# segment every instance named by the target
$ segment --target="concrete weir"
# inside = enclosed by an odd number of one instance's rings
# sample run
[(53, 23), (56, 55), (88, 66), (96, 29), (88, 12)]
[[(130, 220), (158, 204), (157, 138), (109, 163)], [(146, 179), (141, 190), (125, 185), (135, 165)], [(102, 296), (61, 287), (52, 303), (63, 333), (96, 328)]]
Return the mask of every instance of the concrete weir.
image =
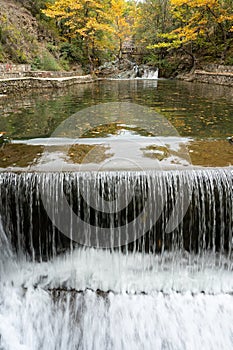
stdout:
[(160, 252), (184, 249), (198, 254), (209, 251), (231, 255), (232, 245), (233, 213), (233, 174), (231, 170), (217, 168), (210, 170), (158, 171), (150, 171), (143, 173), (133, 171), (107, 172), (93, 173), (89, 172), (51, 173), (0, 173), (0, 204), (2, 221), (4, 229), (11, 238), (12, 243), (17, 252), (26, 251), (31, 255), (46, 259), (63, 250), (69, 248), (74, 244), (79, 244), (84, 246), (146, 252)]

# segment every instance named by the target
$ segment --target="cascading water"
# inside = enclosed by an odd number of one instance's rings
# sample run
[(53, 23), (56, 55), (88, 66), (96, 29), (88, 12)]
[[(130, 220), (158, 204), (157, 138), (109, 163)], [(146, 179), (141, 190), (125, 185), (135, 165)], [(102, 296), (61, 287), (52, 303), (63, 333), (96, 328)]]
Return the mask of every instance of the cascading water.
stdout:
[(154, 69), (147, 66), (141, 66), (135, 65), (131, 71), (122, 73), (118, 75), (118, 78), (142, 79), (157, 80), (158, 78), (158, 73), (159, 73), (158, 69)]
[[(152, 67), (145, 65), (141, 65), (135, 64), (132, 62), (128, 61), (128, 65), (125, 66), (124, 69), (120, 69), (117, 73), (113, 70), (112, 74), (108, 76), (112, 79), (142, 79), (157, 80), (159, 72), (158, 68)], [(100, 70), (101, 72), (101, 67)]]
[[(138, 171), (61, 173), (0, 173), (1, 212), (4, 228), (14, 247), (18, 253), (25, 252), (32, 256), (37, 256), (40, 260), (47, 259), (62, 247), (62, 236), (66, 235), (64, 242), (75, 241), (85, 246), (108, 248), (124, 247), (126, 251), (149, 253), (180, 250), (184, 249), (201, 255), (211, 251), (231, 255), (233, 218), (232, 217), (233, 176), (231, 170), (215, 169), (214, 170), (158, 171), (136, 172)], [(111, 237), (112, 231), (116, 237)], [(81, 231), (86, 228), (86, 232)]]
[(143, 75), (142, 74), (142, 79), (158, 79), (158, 73), (159, 73), (158, 69), (154, 70), (150, 69), (145, 69)]
[(1, 208), (0, 247), (1, 256), (0, 267), (0, 349), (179, 349), (231, 349), (233, 345), (233, 282), (232, 275), (233, 173), (231, 169), (217, 169), (207, 170), (84, 173), (0, 173)]

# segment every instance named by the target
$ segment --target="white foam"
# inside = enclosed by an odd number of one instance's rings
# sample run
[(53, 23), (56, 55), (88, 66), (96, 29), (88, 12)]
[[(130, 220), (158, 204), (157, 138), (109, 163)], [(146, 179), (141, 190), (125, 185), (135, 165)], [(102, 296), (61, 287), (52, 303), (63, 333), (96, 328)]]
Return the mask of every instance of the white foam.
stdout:
[(145, 293), (152, 294), (162, 291), (167, 294), (173, 291), (184, 293), (187, 292), (195, 293), (204, 292), (208, 294), (233, 293), (232, 263), (226, 258), (221, 258), (221, 268), (214, 254), (198, 257), (177, 253), (176, 257), (174, 253), (167, 253), (162, 256), (137, 253), (128, 255), (118, 252), (112, 253), (108, 251), (89, 249), (77, 249), (73, 254), (57, 257), (52, 261), (40, 263), (33, 263), (25, 261), (18, 263), (17, 267), (10, 267), (5, 276), (5, 282), (13, 284), (18, 287), (29, 288), (33, 286), (38, 286), (45, 289), (54, 288), (74, 289), (80, 291), (88, 289), (95, 290), (99, 289), (103, 291), (112, 291), (116, 293)]
[(2, 349), (15, 350), (72, 350), (76, 349), (95, 350), (103, 349), (110, 350), (139, 350), (144, 349), (195, 350), (204, 349), (209, 350), (232, 349), (233, 345), (233, 297), (228, 295), (219, 295), (215, 296), (198, 294), (192, 297), (189, 292), (183, 295), (172, 293), (168, 296), (159, 293), (153, 296), (138, 295), (130, 296), (125, 294), (117, 295), (111, 293), (106, 296), (100, 296), (92, 292), (87, 292), (83, 294), (67, 294), (62, 293), (52, 295), (39, 288), (35, 289), (31, 288), (26, 291), (13, 287), (5, 289), (0, 305), (0, 331), (1, 337), (0, 344)]

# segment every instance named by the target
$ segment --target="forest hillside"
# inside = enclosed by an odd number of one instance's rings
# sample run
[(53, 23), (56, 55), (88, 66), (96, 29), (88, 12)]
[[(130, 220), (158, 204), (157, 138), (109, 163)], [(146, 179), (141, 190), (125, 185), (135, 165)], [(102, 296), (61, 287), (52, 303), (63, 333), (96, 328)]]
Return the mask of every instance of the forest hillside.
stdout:
[(214, 63), (226, 65), (233, 65), (233, 7), (232, 0), (147, 0), (141, 1), (125, 0), (5, 0), (0, 0), (0, 62), (30, 63), (33, 69), (52, 70), (71, 69), (80, 64), (87, 71), (92, 71), (105, 62), (112, 61), (124, 57), (136, 62), (160, 67), (162, 75), (171, 76), (183, 71), (189, 71), (204, 64)]

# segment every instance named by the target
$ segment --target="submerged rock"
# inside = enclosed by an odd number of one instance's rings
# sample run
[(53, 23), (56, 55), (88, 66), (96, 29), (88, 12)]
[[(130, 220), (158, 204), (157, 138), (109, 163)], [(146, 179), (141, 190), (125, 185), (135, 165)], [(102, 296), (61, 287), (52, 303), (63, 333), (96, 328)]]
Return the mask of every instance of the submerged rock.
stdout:
[(229, 137), (227, 137), (228, 142), (233, 145), (233, 136)]
[(0, 146), (4, 146), (4, 144), (9, 143), (10, 143), (10, 139), (6, 136), (6, 132), (0, 132)]

